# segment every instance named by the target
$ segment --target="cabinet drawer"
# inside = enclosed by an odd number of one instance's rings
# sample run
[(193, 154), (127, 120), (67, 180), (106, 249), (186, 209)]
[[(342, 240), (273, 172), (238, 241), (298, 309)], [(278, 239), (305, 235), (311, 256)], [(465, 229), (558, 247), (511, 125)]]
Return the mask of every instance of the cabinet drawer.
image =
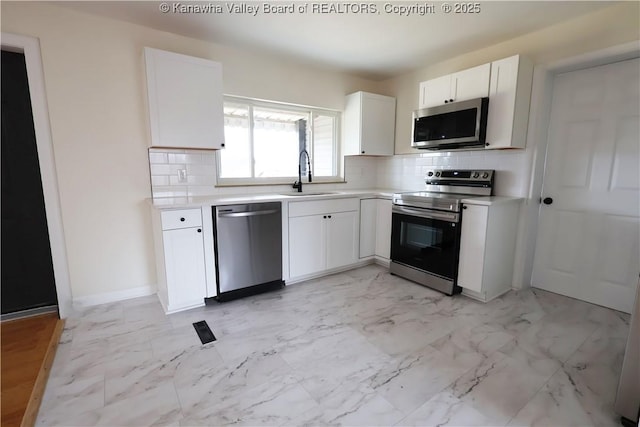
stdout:
[(202, 226), (202, 218), (200, 209), (185, 209), (181, 210), (173, 210), (161, 212), (162, 229), (167, 230)]
[(299, 202), (289, 202), (289, 217), (295, 217), (322, 214), (336, 212), (359, 211), (360, 202), (358, 198), (345, 198), (343, 199), (334, 199)]

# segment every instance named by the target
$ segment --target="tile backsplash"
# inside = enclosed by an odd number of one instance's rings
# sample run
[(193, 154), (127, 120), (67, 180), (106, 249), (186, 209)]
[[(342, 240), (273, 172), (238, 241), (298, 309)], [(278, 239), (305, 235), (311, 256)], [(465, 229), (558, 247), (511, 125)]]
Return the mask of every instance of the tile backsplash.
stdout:
[[(213, 196), (223, 194), (267, 193), (272, 192), (287, 192), (292, 190), (291, 185), (244, 186), (216, 187), (216, 155), (214, 151), (201, 150), (150, 148), (149, 153), (149, 158), (152, 198), (171, 197), (200, 196)], [(345, 183), (313, 183), (313, 191), (360, 189), (375, 187), (378, 179), (376, 158), (361, 156), (346, 156), (345, 161)]]
[[(313, 191), (376, 188), (414, 191), (424, 188), (424, 178), (428, 170), (433, 168), (484, 169), (496, 169), (495, 195), (526, 197), (528, 190), (530, 163), (526, 150), (500, 150), (494, 151), (430, 152), (389, 157), (345, 156), (345, 183), (313, 184)], [(213, 196), (223, 194), (235, 194), (281, 192), (292, 191), (289, 185), (216, 187), (216, 152), (203, 150), (167, 149), (153, 148), (149, 150), (152, 197)]]
[(152, 197), (175, 197), (188, 196), (211, 195), (216, 181), (215, 156), (214, 152), (202, 150), (164, 149), (150, 148), (149, 153), (149, 158), (151, 179)]
[(378, 159), (377, 168), (377, 187), (407, 190), (416, 190), (424, 188), (424, 179), (427, 171), (434, 168), (447, 169), (496, 169), (494, 194), (504, 196), (525, 197), (528, 192), (530, 161), (526, 150), (493, 150), (488, 151), (432, 152), (427, 152), (415, 154), (399, 155)]

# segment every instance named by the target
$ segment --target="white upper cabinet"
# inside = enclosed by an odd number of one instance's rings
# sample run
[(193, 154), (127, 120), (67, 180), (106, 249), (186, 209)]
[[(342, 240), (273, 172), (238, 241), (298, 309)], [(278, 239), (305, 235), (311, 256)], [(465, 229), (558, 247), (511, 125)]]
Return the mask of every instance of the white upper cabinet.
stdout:
[(451, 75), (447, 75), (426, 81), (420, 83), (420, 102), (419, 109), (427, 108), (443, 104), (451, 98)]
[(156, 147), (210, 149), (219, 149), (224, 147), (223, 86), (222, 77), (222, 65), (217, 62), (145, 47), (144, 52), (146, 65), (147, 87), (151, 133), (151, 146)]
[(420, 83), (420, 102), (419, 109), (427, 108), (453, 102), (461, 101), (489, 96), (489, 85), (491, 70), (491, 65), (489, 63)]
[(389, 156), (394, 155), (396, 99), (391, 97), (359, 91), (347, 96), (344, 117), (344, 138), (343, 151), (344, 155), (364, 155)]
[(491, 69), (490, 63), (478, 66), (452, 74), (452, 97), (448, 102), (455, 102), (478, 98), (487, 97), (489, 93), (489, 85)]
[(489, 105), (486, 140), (488, 149), (515, 148), (525, 148), (528, 121), (531, 91), (533, 75), (533, 64), (526, 58), (516, 55), (511, 57), (496, 61), (491, 64), (491, 74), (489, 96)]
[(476, 98), (489, 97), (489, 104), (486, 134), (486, 149), (525, 148), (533, 74), (533, 65), (531, 61), (519, 55), (510, 57), (420, 83), (419, 104), (420, 109)]

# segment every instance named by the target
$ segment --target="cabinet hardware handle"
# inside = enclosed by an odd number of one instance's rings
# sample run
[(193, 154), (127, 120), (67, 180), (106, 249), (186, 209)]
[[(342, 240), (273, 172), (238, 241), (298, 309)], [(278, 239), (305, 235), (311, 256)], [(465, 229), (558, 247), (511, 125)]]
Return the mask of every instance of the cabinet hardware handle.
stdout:
[(449, 102), (453, 102), (454, 100), (455, 99), (450, 99)]
[(331, 219), (331, 215), (328, 215), (328, 218)]
[(328, 217), (326, 215), (322, 217), (325, 219)]
[(201, 229), (197, 229), (197, 232), (200, 233), (203, 231)]
[(361, 154), (365, 154), (365, 153), (364, 149), (362, 152), (361, 150)]
[(448, 100), (443, 101), (445, 102), (445, 104), (449, 102)]
[(184, 222), (185, 220), (184, 216), (183, 218), (182, 216), (180, 219), (181, 222)]
[(549, 205), (553, 203), (553, 199), (551, 197), (547, 197), (542, 200), (542, 201), (545, 205)]
[(221, 147), (225, 147), (225, 143), (221, 143)]
[(463, 209), (467, 209), (467, 206), (463, 206)]

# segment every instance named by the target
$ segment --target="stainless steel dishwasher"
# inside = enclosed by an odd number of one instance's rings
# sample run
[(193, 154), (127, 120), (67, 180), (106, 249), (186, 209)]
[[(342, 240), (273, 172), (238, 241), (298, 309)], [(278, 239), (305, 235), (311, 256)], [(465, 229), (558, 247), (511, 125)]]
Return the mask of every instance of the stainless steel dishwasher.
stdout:
[(218, 292), (217, 301), (224, 301), (279, 288), (284, 285), (282, 278), (282, 219), (280, 202), (269, 202), (237, 205), (213, 206), (217, 288)]

